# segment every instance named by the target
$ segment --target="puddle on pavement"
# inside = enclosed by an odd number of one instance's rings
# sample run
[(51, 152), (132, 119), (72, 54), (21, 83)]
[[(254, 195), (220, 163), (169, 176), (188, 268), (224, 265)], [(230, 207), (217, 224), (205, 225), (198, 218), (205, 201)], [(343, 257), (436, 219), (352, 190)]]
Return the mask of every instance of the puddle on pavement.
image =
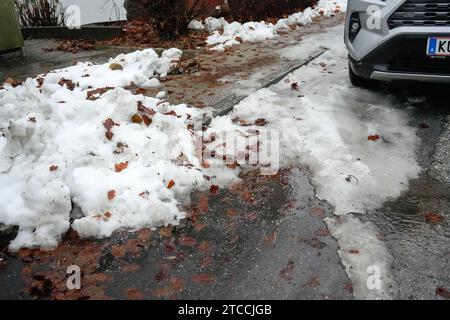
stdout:
[[(450, 289), (450, 186), (437, 180), (430, 174), (429, 170), (432, 166), (437, 143), (444, 130), (450, 111), (450, 99), (442, 93), (443, 86), (424, 85), (420, 89), (413, 85), (404, 90), (398, 90), (402, 87), (388, 89), (389, 93), (393, 94), (404, 102), (405, 106), (411, 111), (411, 125), (418, 127), (418, 134), (422, 141), (418, 151), (418, 160), (424, 171), (418, 179), (410, 182), (409, 190), (397, 199), (386, 202), (383, 207), (358, 217), (363, 221), (370, 221), (375, 224), (393, 256), (392, 272), (399, 286), (399, 299), (432, 299), (441, 298), (437, 293), (440, 288)], [(442, 222), (427, 220), (427, 216), (430, 212), (444, 218)]]

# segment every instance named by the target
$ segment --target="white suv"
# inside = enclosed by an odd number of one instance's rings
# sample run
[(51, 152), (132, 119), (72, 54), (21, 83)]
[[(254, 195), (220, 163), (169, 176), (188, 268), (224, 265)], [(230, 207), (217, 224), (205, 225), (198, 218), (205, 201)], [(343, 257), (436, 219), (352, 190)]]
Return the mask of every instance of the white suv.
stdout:
[(356, 86), (367, 86), (375, 80), (387, 81), (398, 80), (407, 80), (439, 82), (450, 82), (450, 0), (348, 0), (345, 34), (345, 40), (349, 53), (349, 73), (352, 84)]

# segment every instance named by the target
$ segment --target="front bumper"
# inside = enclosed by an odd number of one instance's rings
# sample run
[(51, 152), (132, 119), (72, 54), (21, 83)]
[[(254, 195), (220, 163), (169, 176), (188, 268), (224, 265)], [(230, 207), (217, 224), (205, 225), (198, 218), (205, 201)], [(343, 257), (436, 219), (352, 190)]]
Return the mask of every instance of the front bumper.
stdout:
[(384, 81), (397, 80), (430, 81), (428, 82), (450, 82), (450, 57), (433, 57), (427, 56), (426, 51), (428, 36), (447, 37), (450, 35), (440, 33), (431, 35), (415, 34), (400, 34), (379, 46), (358, 61), (349, 55), (350, 64), (354, 73), (364, 78)]
[[(390, 28), (388, 24), (389, 18), (408, 0), (393, 0), (389, 1), (369, 0), (348, 0), (345, 41), (348, 48), (350, 64), (354, 73), (364, 78), (387, 81), (392, 80), (406, 80), (450, 82), (450, 57), (430, 57), (426, 55), (428, 37), (450, 37), (450, 26), (403, 26)], [(349, 41), (349, 17), (357, 11), (361, 20), (361, 29), (353, 41)], [(374, 4), (379, 7), (380, 27), (375, 28), (369, 26), (371, 19), (367, 13)]]

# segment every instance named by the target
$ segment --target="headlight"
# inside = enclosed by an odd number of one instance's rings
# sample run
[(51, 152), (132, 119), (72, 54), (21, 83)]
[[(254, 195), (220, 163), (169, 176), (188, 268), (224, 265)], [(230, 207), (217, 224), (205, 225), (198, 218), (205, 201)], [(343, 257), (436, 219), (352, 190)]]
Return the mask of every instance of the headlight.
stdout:
[(361, 29), (361, 24), (360, 17), (358, 12), (354, 12), (351, 16), (349, 22), (349, 33), (348, 35), (350, 42), (353, 42), (357, 35)]

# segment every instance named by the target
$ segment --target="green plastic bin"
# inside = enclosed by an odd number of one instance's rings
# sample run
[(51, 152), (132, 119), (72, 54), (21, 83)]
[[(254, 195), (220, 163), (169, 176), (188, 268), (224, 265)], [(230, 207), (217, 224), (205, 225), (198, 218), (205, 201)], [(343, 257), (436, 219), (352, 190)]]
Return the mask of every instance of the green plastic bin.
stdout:
[(14, 0), (0, 0), (0, 53), (10, 52), (18, 50), (21, 50), (24, 44), (20, 26), (18, 20), (15, 9)]

